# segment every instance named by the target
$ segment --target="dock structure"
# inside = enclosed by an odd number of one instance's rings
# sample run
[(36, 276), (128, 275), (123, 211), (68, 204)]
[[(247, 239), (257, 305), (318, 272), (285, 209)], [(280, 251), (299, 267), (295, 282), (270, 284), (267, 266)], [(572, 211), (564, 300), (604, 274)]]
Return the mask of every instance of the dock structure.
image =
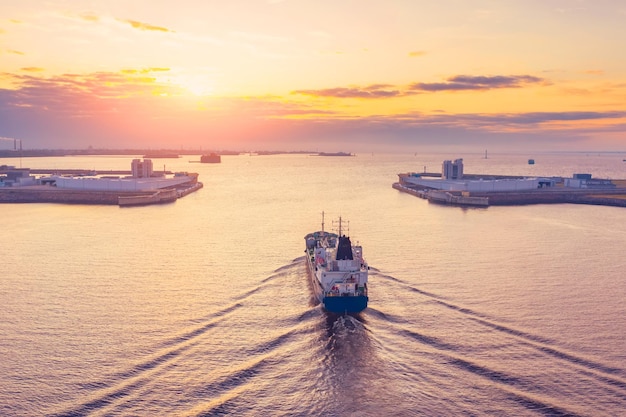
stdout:
[(457, 199), (450, 197), (445, 201), (441, 196), (441, 191), (408, 187), (396, 182), (392, 186), (399, 191), (436, 203), (440, 203), (463, 206), (485, 207), (490, 206), (524, 205), (535, 204), (579, 204), (600, 205), (620, 207), (626, 207), (626, 187), (618, 187), (611, 190), (576, 189), (561, 187), (550, 189), (546, 188), (527, 191), (471, 192), (464, 200), (461, 192), (445, 192), (445, 194), (456, 195)]
[(0, 203), (54, 203), (77, 204), (110, 205), (128, 206), (137, 205), (159, 204), (172, 202), (202, 188), (203, 184), (199, 182), (194, 183), (182, 184), (175, 188), (149, 191), (105, 191), (62, 189), (47, 185), (40, 185), (24, 187), (0, 187)]
[[(5, 167), (0, 178), (0, 203), (34, 203), (41, 202), (50, 203), (95, 204), (127, 206), (169, 203), (198, 190), (203, 186), (196, 173), (176, 173), (168, 178), (165, 173), (153, 173), (151, 160), (147, 159), (141, 161), (135, 158), (131, 165), (132, 171), (107, 171), (105, 175), (97, 175), (92, 171), (84, 170), (54, 170), (54, 174), (37, 178), (29, 174), (43, 173), (50, 174), (49, 170), (16, 169), (12, 167)], [(119, 177), (111, 174), (132, 174), (129, 176)], [(59, 171), (64, 172), (61, 176)]]
[(572, 178), (552, 177), (530, 177), (505, 175), (467, 174), (463, 172), (462, 159), (458, 159), (453, 162), (444, 160), (442, 173), (404, 173), (398, 174), (399, 181), (393, 184), (393, 188), (435, 203), (464, 206), (485, 207), (496, 205), (555, 204), (564, 203), (602, 205), (626, 207), (626, 180), (595, 179), (591, 174), (573, 174)]

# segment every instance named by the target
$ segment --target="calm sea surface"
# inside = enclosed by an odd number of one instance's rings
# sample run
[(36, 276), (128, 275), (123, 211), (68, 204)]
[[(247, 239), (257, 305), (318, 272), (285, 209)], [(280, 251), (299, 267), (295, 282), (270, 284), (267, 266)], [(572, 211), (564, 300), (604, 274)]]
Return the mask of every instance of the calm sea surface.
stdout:
[[(223, 156), (221, 164), (190, 163), (200, 157), (154, 160), (156, 168), (198, 172), (205, 188), (172, 204), (131, 208), (104, 206), (41, 204), (1, 205), (3, 239), (0, 252), (0, 416), (218, 416), (614, 416), (626, 414), (626, 208), (574, 205), (539, 205), (469, 209), (435, 205), (390, 188), (400, 171), (440, 171), (442, 159), (464, 158), (467, 173), (562, 175), (591, 172), (596, 177), (626, 178), (624, 154), (478, 155), (363, 155), (351, 158), (310, 157), (305, 155)], [(370, 266), (370, 307), (358, 317), (331, 318), (313, 300), (303, 256), (305, 233), (319, 229), (323, 210), (328, 224), (340, 215), (349, 220), (352, 239), (361, 243)], [(21, 165), (32, 168), (129, 169), (131, 157), (23, 158)], [(17, 159), (0, 159), (0, 164), (20, 165)]]

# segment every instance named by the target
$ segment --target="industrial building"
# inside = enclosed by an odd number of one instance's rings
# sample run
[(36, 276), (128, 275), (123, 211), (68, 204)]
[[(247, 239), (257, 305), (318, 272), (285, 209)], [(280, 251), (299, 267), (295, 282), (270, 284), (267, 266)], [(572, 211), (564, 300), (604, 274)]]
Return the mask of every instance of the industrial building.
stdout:
[(4, 175), (0, 176), (0, 187), (16, 187), (25, 186), (36, 185), (37, 183), (36, 177), (30, 175), (30, 169), (26, 168), (16, 168), (13, 166), (1, 166), (2, 170), (4, 173)]
[(612, 189), (617, 187), (610, 179), (598, 179), (592, 178), (592, 174), (574, 174), (572, 178), (566, 178), (564, 181), (566, 187), (586, 189)]
[(442, 165), (442, 179), (447, 180), (454, 180), (463, 178), (463, 159), (457, 159), (453, 162), (449, 160), (445, 160)]

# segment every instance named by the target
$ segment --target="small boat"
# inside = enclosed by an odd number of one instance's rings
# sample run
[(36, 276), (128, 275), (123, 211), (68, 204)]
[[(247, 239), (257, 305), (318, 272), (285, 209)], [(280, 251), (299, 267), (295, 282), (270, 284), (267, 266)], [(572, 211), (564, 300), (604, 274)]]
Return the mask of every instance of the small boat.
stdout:
[(344, 157), (349, 156), (353, 156), (355, 155), (351, 153), (341, 152), (331, 152), (333, 153), (327, 152), (320, 152), (316, 154), (318, 155), (316, 156), (339, 156)]
[(341, 216), (338, 222), (339, 227), (338, 234), (324, 231), (324, 213), (322, 213), (322, 230), (305, 235), (306, 249), (306, 260), (313, 290), (316, 297), (328, 312), (338, 314), (357, 314), (366, 308), (368, 303), (368, 292), (367, 285), (369, 268), (363, 256), (363, 251), (361, 245), (353, 245), (349, 237), (343, 233)]
[(533, 159), (528, 159), (528, 163), (529, 165), (533, 165), (535, 164), (535, 160)]

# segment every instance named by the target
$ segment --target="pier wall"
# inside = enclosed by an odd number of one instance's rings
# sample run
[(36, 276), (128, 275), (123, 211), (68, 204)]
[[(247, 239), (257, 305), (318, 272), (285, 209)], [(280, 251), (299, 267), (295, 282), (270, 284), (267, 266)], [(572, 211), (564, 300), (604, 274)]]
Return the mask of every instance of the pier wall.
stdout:
[[(619, 188), (611, 190), (598, 190), (594, 191), (590, 190), (556, 188), (550, 188), (546, 189), (539, 189), (532, 191), (506, 192), (494, 192), (470, 193), (473, 198), (484, 198), (488, 199), (488, 205), (496, 205), (500, 206), (513, 205), (546, 204), (581, 204), (600, 205), (620, 207), (626, 207), (626, 188)], [(431, 200), (430, 195), (434, 191), (430, 190), (420, 190), (404, 186), (399, 183), (394, 183), (393, 188), (406, 193), (425, 199)], [(448, 204), (455, 204), (451, 200)]]
[[(61, 189), (51, 186), (30, 186), (28, 187), (0, 187), (0, 203), (52, 203), (75, 204), (114, 205), (118, 205), (121, 197), (137, 197), (141, 200), (145, 200), (147, 196), (155, 195), (155, 190), (126, 192), (116, 191), (106, 191)], [(178, 198), (185, 196), (202, 188), (202, 183), (198, 182), (194, 180), (176, 187), (159, 191), (160, 195), (159, 198), (152, 201), (146, 200), (148, 204), (174, 201)]]
[(608, 193), (604, 192), (600, 195), (598, 192), (594, 192), (569, 189), (567, 190), (539, 190), (531, 192), (505, 192), (483, 193), (471, 193), (475, 196), (489, 197), (489, 205), (515, 205), (538, 204), (585, 204), (604, 205), (626, 207), (626, 199), (621, 198), (626, 192), (626, 190), (618, 191), (617, 189), (615, 193)]
[(18, 188), (8, 187), (5, 189), (0, 189), (0, 203), (62, 203), (85, 204), (102, 204), (106, 205), (111, 204), (118, 205), (118, 200), (119, 192), (93, 191), (69, 190), (62, 190), (47, 186), (40, 186), (38, 187), (26, 187)]

